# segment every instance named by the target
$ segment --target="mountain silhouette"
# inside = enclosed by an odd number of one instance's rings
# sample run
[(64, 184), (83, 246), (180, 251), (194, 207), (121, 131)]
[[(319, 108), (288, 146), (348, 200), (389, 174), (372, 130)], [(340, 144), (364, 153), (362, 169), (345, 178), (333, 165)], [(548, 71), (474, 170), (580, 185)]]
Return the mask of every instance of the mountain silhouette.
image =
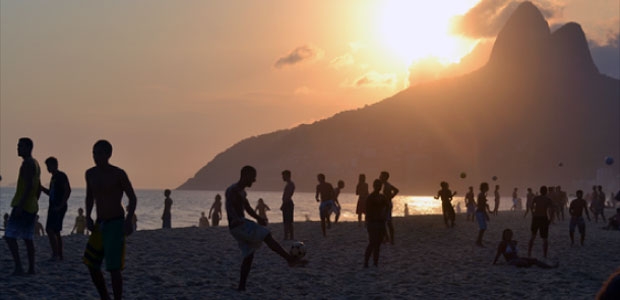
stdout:
[[(498, 35), (488, 63), (480, 69), (463, 76), (430, 82), (411, 87), (377, 103), (354, 110), (345, 111), (323, 120), (242, 140), (218, 155), (178, 189), (222, 190), (238, 179), (240, 167), (249, 163), (259, 170), (255, 190), (281, 190), (283, 186), (280, 174), (283, 169), (290, 169), (298, 191), (314, 191), (317, 173), (325, 173), (328, 182), (345, 181), (349, 192), (353, 192), (359, 173), (365, 173), (370, 182), (377, 177), (382, 170), (390, 171), (390, 181), (405, 194), (430, 194), (439, 189), (439, 181), (449, 181), (453, 188), (463, 192), (466, 186), (477, 186), (483, 181), (504, 185), (505, 195), (514, 187), (537, 187), (543, 184), (561, 185), (572, 193), (576, 188), (589, 189), (589, 184), (602, 170), (618, 176), (618, 167), (604, 165), (604, 156), (620, 157), (620, 81), (599, 73), (592, 59), (583, 30), (577, 23), (568, 23), (551, 34), (548, 24), (538, 9), (528, 1), (517, 8)], [(458, 176), (464, 171), (468, 176), (463, 179)]]

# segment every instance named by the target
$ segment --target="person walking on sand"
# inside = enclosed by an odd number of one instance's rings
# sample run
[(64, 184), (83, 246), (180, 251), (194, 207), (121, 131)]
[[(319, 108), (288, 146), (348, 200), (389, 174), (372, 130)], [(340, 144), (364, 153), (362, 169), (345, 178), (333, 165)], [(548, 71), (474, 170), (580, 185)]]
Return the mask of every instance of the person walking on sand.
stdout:
[(54, 157), (48, 157), (45, 162), (48, 172), (52, 175), (48, 189), (42, 186), (41, 187), (42, 192), (49, 196), (49, 203), (46, 227), (46, 231), (49, 239), (52, 252), (51, 260), (63, 260), (63, 243), (61, 233), (64, 217), (67, 210), (67, 202), (71, 193), (70, 183), (66, 174), (58, 169), (58, 160)]
[(494, 197), (494, 207), (493, 212), (492, 210), (493, 215), (497, 215), (500, 203), (500, 197), (499, 190), (500, 186), (498, 185), (495, 186)]
[(465, 197), (466, 210), (467, 214), (466, 219), (467, 221), (471, 221), (473, 222), (475, 218), (476, 202), (475, 203), (474, 195), (473, 186), (469, 186), (468, 191)]
[(320, 203), (319, 208), (320, 217), (321, 221), (321, 227), (322, 233), (325, 238), (326, 235), (326, 227), (328, 228), (332, 227), (329, 218), (329, 217), (334, 208), (334, 199), (335, 195), (333, 187), (330, 183), (326, 182), (325, 175), (321, 173), (317, 175), (317, 179), (319, 183), (316, 187), (315, 200)]
[(551, 220), (550, 211), (552, 204), (552, 200), (547, 195), (548, 190), (546, 186), (540, 186), (540, 195), (534, 198), (532, 202), (532, 209), (531, 237), (528, 246), (528, 257), (531, 257), (531, 251), (538, 231), (540, 231), (540, 236), (543, 241), (543, 254), (544, 258), (547, 258), (548, 244), (548, 236), (550, 220)]
[(174, 201), (170, 198), (171, 192), (171, 190), (167, 189), (164, 192), (165, 199), (164, 202), (164, 209), (162, 217), (162, 228), (165, 229), (170, 229), (171, 227), (171, 209), (173, 202)]
[[(251, 166), (245, 166), (241, 169), (240, 180), (227, 188), (225, 195), (226, 200), (225, 205), (227, 213), (229, 230), (231, 234), (237, 241), (243, 256), (243, 261), (241, 266), (240, 277), (238, 288), (239, 291), (245, 291), (247, 279), (252, 266), (255, 250), (259, 248), (263, 241), (273, 251), (277, 253), (287, 261), (290, 266), (300, 265), (306, 262), (290, 255), (274, 240), (269, 230), (265, 227), (266, 223), (266, 219), (258, 215), (252, 208), (249, 203), (245, 189), (252, 186), (256, 179), (257, 174), (256, 169)], [(258, 224), (245, 218), (244, 211), (257, 220)]]
[(22, 275), (23, 271), (18, 248), (17, 239), (23, 239), (26, 246), (29, 265), (28, 274), (35, 274), (35, 251), (33, 239), (34, 237), (36, 220), (38, 209), (38, 201), (40, 194), (40, 168), (37, 160), (32, 157), (33, 143), (31, 138), (23, 137), (18, 140), (17, 153), (23, 160), (19, 172), (17, 184), (14, 196), (11, 203), (12, 210), (7, 224), (5, 227), (5, 239), (12, 256), (15, 267), (13, 275)]
[[(114, 299), (123, 299), (123, 281), (121, 272), (124, 268), (126, 237), (132, 233), (133, 227), (133, 217), (137, 203), (137, 198), (131, 183), (125, 171), (109, 163), (112, 152), (112, 146), (107, 140), (98, 140), (93, 147), (93, 158), (96, 165), (86, 171), (86, 216), (87, 226), (91, 233), (83, 257), (83, 262), (88, 268), (93, 282), (99, 294), (101, 299), (110, 299), (101, 268), (104, 259), (106, 264), (106, 269), (110, 272)], [(127, 197), (129, 202), (126, 215), (122, 203), (124, 193)], [(91, 214), (94, 206), (96, 206), (96, 220), (91, 219)]]
[[(358, 197), (356, 208), (356, 213), (358, 216), (358, 225), (361, 226), (362, 224), (362, 215), (366, 213), (366, 200), (369, 194), (369, 190), (368, 183), (366, 183), (366, 178), (365, 174), (360, 174), (358, 179), (358, 183), (356, 187), (356, 194)], [(405, 214), (408, 215), (408, 213)]]
[(558, 267), (557, 263), (553, 265), (549, 265), (537, 259), (528, 257), (529, 258), (523, 258), (518, 256), (517, 245), (517, 241), (513, 240), (512, 241), (513, 233), (511, 229), (505, 229), (502, 234), (502, 241), (498, 245), (496, 255), (492, 264), (495, 265), (500, 255), (503, 255), (506, 261), (509, 265), (513, 265), (519, 268), (523, 267), (527, 268), (533, 265), (537, 266), (544, 269), (549, 269)]
[(456, 191), (452, 192), (449, 188), (449, 184), (443, 180), (440, 184), (441, 188), (438, 192), (434, 199), (441, 199), (443, 216), (446, 227), (450, 228), (454, 227), (455, 223), (455, 213), (453, 208), (451, 202), (454, 196), (457, 192)]
[(489, 221), (489, 217), (488, 213), (491, 213), (489, 206), (487, 203), (486, 194), (489, 190), (489, 186), (487, 182), (483, 182), (480, 186), (480, 192), (477, 199), (476, 219), (479, 226), (479, 230), (478, 237), (476, 241), (476, 245), (483, 247), (482, 239), (485, 232), (487, 228), (487, 221)]
[(368, 268), (368, 263), (372, 253), (374, 266), (377, 267), (380, 253), (380, 247), (385, 235), (387, 216), (390, 205), (389, 201), (386, 196), (381, 193), (382, 182), (378, 179), (373, 182), (373, 192), (366, 198), (366, 213), (365, 218), (369, 241), (365, 251), (364, 260), (364, 267)]
[(282, 180), (286, 183), (283, 191), (282, 198), (282, 203), (281, 208), (283, 216), (284, 236), (284, 240), (294, 240), (294, 230), (293, 226), (294, 222), (294, 203), (292, 198), (295, 191), (295, 185), (291, 178), (291, 171), (285, 169), (282, 173)]
[(399, 190), (388, 182), (390, 175), (387, 171), (382, 171), (379, 178), (383, 185), (383, 193), (389, 201), (390, 205), (388, 212), (387, 221), (386, 220), (388, 230), (389, 240), (392, 245), (394, 244), (394, 228), (392, 220), (393, 199), (399, 192)]
[(531, 210), (532, 202), (535, 196), (531, 188), (528, 187), (527, 189), (526, 200), (526, 209), (524, 215), (524, 219), (530, 211)]
[(86, 219), (84, 215), (83, 216), (84, 211), (81, 207), (78, 210), (78, 216), (76, 217), (74, 226), (71, 232), (71, 234), (76, 233), (80, 235), (84, 235), (86, 230)]
[(262, 198), (259, 198), (258, 201), (257, 205), (255, 209), (259, 216), (265, 220), (265, 224), (267, 224), (268, 220), (267, 216), (266, 215), (266, 211), (268, 211), (270, 210), (269, 206), (267, 206)]
[(340, 216), (341, 210), (341, 206), (338, 199), (341, 191), (344, 188), (345, 184), (343, 180), (339, 180), (337, 183), (337, 187), (334, 190), (334, 204), (333, 211), (335, 214), (335, 219), (334, 223), (337, 224)]
[(210, 218), (212, 222), (212, 226), (214, 227), (218, 227), (219, 226), (219, 222), (222, 218), (222, 209), (221, 196), (220, 194), (216, 194), (214, 203), (212, 205), (209, 212), (208, 218)]
[(589, 222), (590, 220), (589, 213), (587, 207), (587, 203), (583, 197), (583, 191), (579, 189), (576, 193), (577, 198), (570, 202), (569, 213), (571, 217), (569, 227), (569, 232), (571, 241), (571, 245), (574, 245), (574, 234), (576, 226), (579, 230), (581, 237), (580, 241), (582, 246), (584, 245), (585, 233), (585, 222), (583, 216), (584, 210)]

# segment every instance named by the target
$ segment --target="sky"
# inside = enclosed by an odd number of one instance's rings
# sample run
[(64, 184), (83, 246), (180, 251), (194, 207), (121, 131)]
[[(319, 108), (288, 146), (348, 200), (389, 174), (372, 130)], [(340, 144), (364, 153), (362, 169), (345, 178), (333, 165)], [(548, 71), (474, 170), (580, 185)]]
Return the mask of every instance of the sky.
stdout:
[[(42, 164), (47, 157), (54, 156), (74, 187), (84, 187), (84, 171), (93, 166), (92, 145), (99, 139), (108, 139), (114, 147), (111, 163), (125, 169), (135, 188), (150, 189), (176, 188), (218, 154), (245, 138), (321, 120), (344, 110), (356, 109), (382, 100), (406, 88), (429, 80), (468, 73), (484, 65), (490, 53), (494, 38), (519, 2), (508, 0), (471, 0), (411, 1), (359, 0), (169, 1), (160, 0), (146, 1), (0, 1), (0, 186), (15, 185), (21, 160), (17, 155), (17, 140), (24, 135), (35, 141), (33, 155), (42, 165), (42, 181), (47, 185), (50, 177)], [(620, 53), (618, 47), (620, 4), (618, 0), (538, 0), (532, 2), (540, 8), (553, 30), (570, 21), (580, 23), (589, 41), (595, 62), (601, 72), (616, 78), (620, 77)]]

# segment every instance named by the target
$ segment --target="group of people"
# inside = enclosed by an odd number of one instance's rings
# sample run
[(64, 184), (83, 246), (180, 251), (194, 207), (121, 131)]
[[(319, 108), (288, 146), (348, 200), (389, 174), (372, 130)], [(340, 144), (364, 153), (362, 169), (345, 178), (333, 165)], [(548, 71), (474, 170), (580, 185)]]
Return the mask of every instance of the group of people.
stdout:
[[(92, 152), (95, 166), (86, 170), (86, 208), (85, 225), (91, 233), (84, 251), (83, 260), (88, 269), (94, 284), (102, 299), (110, 299), (101, 268), (105, 258), (106, 269), (111, 273), (113, 294), (115, 299), (121, 299), (123, 287), (121, 271), (124, 267), (125, 238), (134, 231), (134, 213), (138, 202), (131, 183), (125, 171), (109, 163), (112, 152), (112, 146), (107, 140), (99, 140), (94, 144)], [(52, 175), (49, 188), (42, 187), (40, 180), (41, 172), (38, 162), (32, 155), (34, 144), (30, 138), (24, 137), (19, 139), (17, 147), (18, 156), (23, 159), (19, 171), (15, 194), (11, 202), (12, 209), (6, 224), (4, 236), (15, 265), (13, 275), (20, 275), (24, 274), (19, 252), (17, 240), (22, 238), (26, 245), (28, 261), (28, 274), (35, 274), (35, 250), (33, 240), (37, 214), (39, 209), (38, 202), (41, 192), (49, 195), (49, 204), (46, 230), (49, 238), (52, 251), (52, 260), (63, 260), (63, 243), (60, 233), (71, 189), (67, 176), (58, 169), (58, 160), (50, 156), (45, 162), (48, 170)], [(121, 200), (125, 194), (129, 200), (126, 212)], [(92, 209), (96, 207), (96, 219), (92, 218)], [(74, 229), (81, 230), (77, 225)], [(78, 218), (83, 217), (81, 212)]]

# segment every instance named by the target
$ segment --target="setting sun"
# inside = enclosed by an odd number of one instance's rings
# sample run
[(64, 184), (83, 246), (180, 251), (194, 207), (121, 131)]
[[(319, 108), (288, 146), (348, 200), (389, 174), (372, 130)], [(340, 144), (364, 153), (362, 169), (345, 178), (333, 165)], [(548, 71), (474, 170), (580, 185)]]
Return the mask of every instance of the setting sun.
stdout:
[(444, 64), (457, 62), (473, 48), (474, 41), (449, 34), (451, 18), (464, 13), (478, 2), (477, 0), (465, 1), (436, 2), (418, 1), (389, 1), (384, 3), (380, 10), (378, 20), (378, 33), (380, 42), (407, 64), (432, 56)]

